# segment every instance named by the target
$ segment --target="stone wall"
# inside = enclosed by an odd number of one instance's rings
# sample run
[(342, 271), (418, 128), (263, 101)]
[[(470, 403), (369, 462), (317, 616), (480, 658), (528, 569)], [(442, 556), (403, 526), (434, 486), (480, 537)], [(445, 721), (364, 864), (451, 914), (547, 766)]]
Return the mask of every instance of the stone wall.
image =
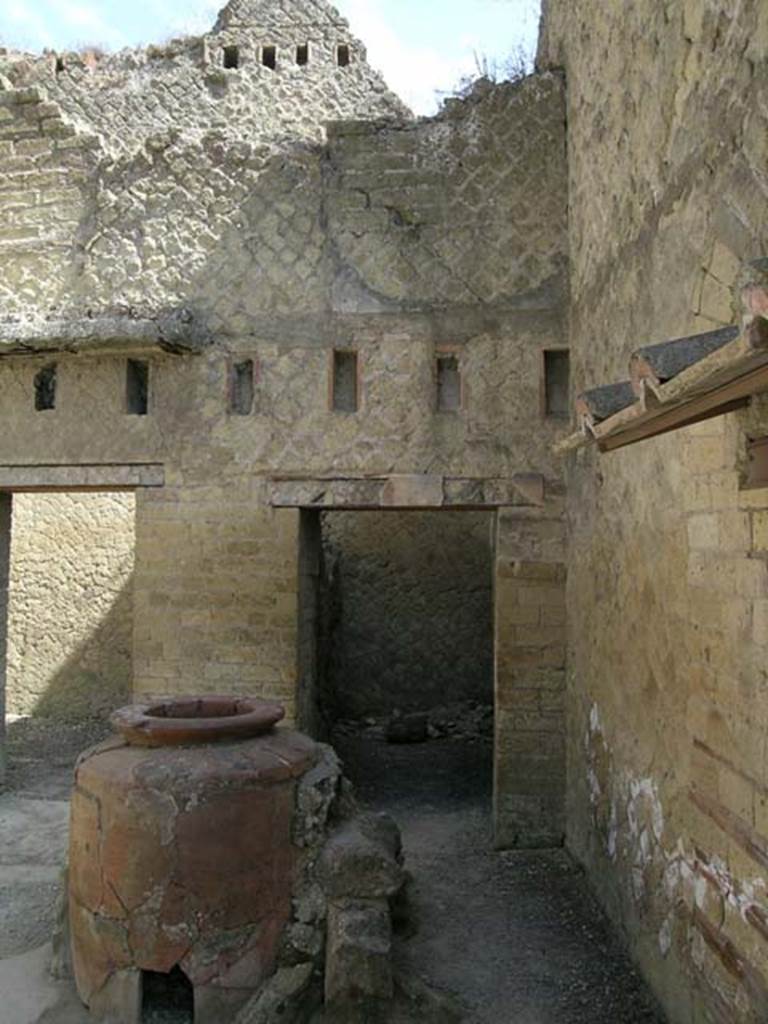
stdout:
[(326, 601), (330, 603), (325, 689), (326, 711), (335, 717), (362, 718), (400, 711), (426, 710), (459, 701), (493, 702), (492, 529), (491, 513), (434, 511), (430, 512), (339, 512), (323, 514), (323, 533)]
[(11, 495), (0, 495), (0, 785), (4, 782), (6, 771), (6, 760), (4, 743), (6, 724), (7, 633), (8, 607), (8, 586), (10, 566), (11, 518)]
[[(312, 585), (311, 567), (298, 561), (300, 512), (273, 506), (274, 482), (348, 480), (410, 475), (443, 492), (441, 477), (459, 477), (463, 504), (496, 507), (513, 478), (528, 480), (531, 507), (546, 507), (560, 486), (561, 467), (549, 451), (564, 423), (541, 412), (544, 351), (565, 346), (567, 219), (563, 81), (549, 72), (495, 87), (485, 83), (432, 119), (415, 121), (365, 62), (365, 50), (324, 0), (283, 3), (231, 0), (211, 32), (198, 39), (114, 55), (0, 56), (0, 246), (7, 272), (0, 284), (0, 468), (54, 466), (62, 479), (83, 480), (84, 467), (117, 466), (119, 475), (146, 472), (159, 487), (141, 486), (136, 499), (133, 668), (136, 695), (228, 689), (284, 699), (291, 717), (306, 704), (301, 674), (315, 657), (296, 615), (299, 591)], [(331, 384), (336, 350), (356, 353), (357, 408), (336, 409)], [(145, 360), (148, 378), (146, 416), (128, 402), (128, 358)], [(34, 375), (56, 362), (56, 408), (35, 411)], [(452, 409), (438, 408), (439, 361), (448, 354), (460, 381)], [(172, 313), (178, 330), (170, 340), (158, 326), (156, 347), (135, 349), (137, 324), (163, 325)], [(233, 380), (250, 360), (253, 401), (236, 408)], [(178, 333), (187, 330), (202, 342), (198, 354), (179, 353)], [(298, 47), (309, 43), (310, 64), (299, 64)], [(65, 342), (56, 341), (51, 321), (63, 322)], [(226, 67), (228, 47), (237, 47), (237, 67)], [(349, 46), (350, 65), (339, 64), (339, 46)]]
[(64, 494), (37, 495), (17, 494), (13, 499), (6, 707), (10, 714), (40, 713), (75, 720), (113, 710), (130, 696), (132, 681), (132, 578), (134, 562), (134, 500), (132, 495)]
[[(234, 132), (217, 140), (194, 127), (164, 138), (147, 137), (126, 156), (110, 156), (101, 119), (88, 130), (70, 126), (65, 141), (88, 157), (77, 173), (77, 226), (60, 228), (70, 240), (49, 268), (48, 222), (37, 233), (34, 254), (19, 255), (14, 235), (6, 243), (37, 290), (17, 294), (19, 324), (34, 322), (45, 337), (45, 318), (53, 315), (88, 325), (101, 312), (133, 319), (184, 306), (213, 341), (199, 356), (148, 353), (149, 415), (131, 415), (126, 405), (126, 361), (121, 352), (8, 357), (0, 365), (0, 464), (158, 463), (164, 467), (165, 488), (141, 493), (137, 501), (134, 660), (137, 694), (225, 687), (283, 697), (293, 709), (296, 681), (297, 514), (269, 508), (269, 479), (274, 475), (306, 477), (426, 472), (492, 480), (532, 471), (552, 483), (560, 471), (548, 448), (562, 424), (540, 416), (541, 352), (563, 342), (565, 227), (562, 83), (552, 74), (476, 94), (435, 120), (402, 125), (343, 123), (324, 149), (276, 122), (268, 153), (259, 140)], [(3, 94), (14, 119), (4, 134), (11, 159), (32, 139), (41, 145), (40, 168), (64, 143), (48, 130), (42, 96), (17, 89)], [(334, 412), (329, 397), (329, 372), (335, 348), (357, 350), (361, 400), (356, 414)], [(462, 407), (450, 413), (435, 410), (435, 360), (444, 345), (455, 351), (463, 383)], [(234, 415), (230, 402), (233, 363), (254, 360), (254, 402), (250, 415)], [(58, 363), (56, 410), (36, 412), (31, 398), (34, 375), (53, 360)], [(526, 232), (518, 229), (513, 213), (533, 210)], [(381, 93), (370, 83), (370, 115), (377, 115)], [(505, 168), (509, 151), (516, 156), (514, 173)], [(26, 171), (13, 170), (23, 191)], [(485, 254), (487, 236), (497, 256)]]
[(565, 590), (565, 525), (556, 506), (547, 518), (513, 510), (502, 510), (497, 518), (494, 552), (494, 604), (495, 776), (494, 789), (495, 839), (498, 847), (549, 847), (562, 845), (565, 827), (565, 759), (566, 755), (565, 690), (566, 637)]
[[(766, 773), (765, 620), (768, 580), (761, 530), (768, 493), (739, 490), (746, 435), (766, 432), (759, 401), (751, 414), (733, 414), (602, 457), (590, 449), (571, 457), (568, 478), (570, 537), (568, 574), (569, 660), (568, 840), (674, 1021), (757, 1022), (768, 1014)], [(540, 62), (565, 67), (568, 85), (572, 277), (571, 348), (576, 390), (624, 378), (632, 348), (733, 322), (731, 289), (741, 261), (765, 256), (768, 242), (768, 9), (761, 1), (607, 4), (592, 0), (549, 0)]]

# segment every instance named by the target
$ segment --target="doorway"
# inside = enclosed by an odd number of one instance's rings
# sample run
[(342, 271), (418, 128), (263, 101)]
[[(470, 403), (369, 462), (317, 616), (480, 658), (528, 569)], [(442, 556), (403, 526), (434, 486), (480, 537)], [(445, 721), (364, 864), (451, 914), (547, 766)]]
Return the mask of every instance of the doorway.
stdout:
[(495, 514), (490, 511), (417, 510), (353, 511), (302, 512), (300, 631), (300, 707), (304, 727), (330, 741), (339, 753), (360, 798), (370, 806), (396, 813), (401, 804), (482, 804), (490, 816), (493, 778), (494, 667), (493, 556)]

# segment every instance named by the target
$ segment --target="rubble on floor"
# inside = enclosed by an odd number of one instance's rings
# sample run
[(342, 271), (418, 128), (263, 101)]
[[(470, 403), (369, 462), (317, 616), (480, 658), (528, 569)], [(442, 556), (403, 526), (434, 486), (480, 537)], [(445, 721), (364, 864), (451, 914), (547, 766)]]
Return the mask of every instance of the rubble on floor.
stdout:
[(425, 711), (405, 711), (396, 708), (387, 716), (369, 716), (364, 719), (340, 718), (332, 726), (332, 736), (341, 737), (360, 735), (372, 741), (385, 741), (391, 743), (417, 743), (440, 739), (463, 740), (482, 740), (492, 743), (494, 714), (492, 705), (474, 701), (461, 701), (435, 707)]

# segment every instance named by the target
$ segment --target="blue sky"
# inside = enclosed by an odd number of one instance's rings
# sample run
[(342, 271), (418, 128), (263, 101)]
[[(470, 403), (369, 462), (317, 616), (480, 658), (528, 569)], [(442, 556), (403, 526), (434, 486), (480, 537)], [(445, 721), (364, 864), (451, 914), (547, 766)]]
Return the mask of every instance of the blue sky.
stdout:
[[(532, 52), (535, 48), (540, 0), (411, 0), (336, 0), (336, 5), (350, 21), (354, 32), (368, 45), (370, 62), (383, 72), (390, 85), (421, 114), (434, 112), (436, 91), (449, 89), (475, 66), (475, 53), (500, 60), (521, 46)], [(184, 32), (200, 32), (210, 27), (221, 4), (207, 0), (138, 0), (137, 4), (121, 0), (0, 0), (0, 45), (34, 50), (75, 48), (88, 43), (112, 49), (159, 41)]]

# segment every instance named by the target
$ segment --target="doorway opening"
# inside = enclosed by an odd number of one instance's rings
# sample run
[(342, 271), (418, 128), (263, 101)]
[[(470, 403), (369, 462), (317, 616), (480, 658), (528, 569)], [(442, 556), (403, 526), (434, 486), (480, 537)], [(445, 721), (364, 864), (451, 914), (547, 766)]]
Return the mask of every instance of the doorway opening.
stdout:
[(7, 746), (5, 787), (44, 797), (66, 799), (69, 789), (69, 770), (79, 752), (109, 734), (107, 714), (130, 699), (132, 678), (133, 580), (135, 537), (135, 501), (133, 492), (38, 492), (3, 494), (2, 544), (5, 557), (0, 557), (0, 615), (4, 712)]
[(402, 814), (402, 805), (481, 803), (490, 812), (493, 776), (494, 674), (493, 555), (494, 513), (487, 511), (303, 511), (302, 520), (300, 611), (300, 716), (303, 727), (333, 743), (360, 798), (370, 806)]

